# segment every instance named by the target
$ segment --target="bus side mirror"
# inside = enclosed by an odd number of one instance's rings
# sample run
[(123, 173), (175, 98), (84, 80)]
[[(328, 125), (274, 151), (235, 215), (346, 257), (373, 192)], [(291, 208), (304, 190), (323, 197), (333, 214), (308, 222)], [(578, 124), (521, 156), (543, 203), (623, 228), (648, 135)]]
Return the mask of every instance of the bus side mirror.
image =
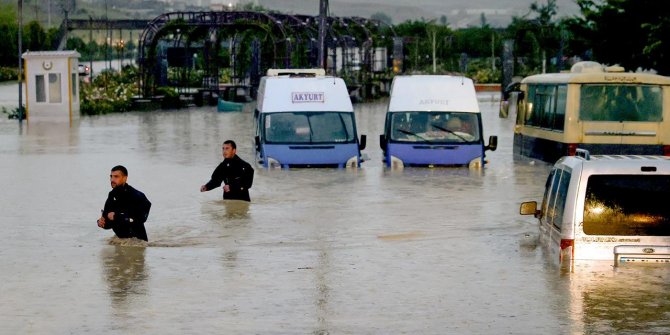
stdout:
[(367, 138), (367, 136), (365, 135), (361, 135), (359, 146), (359, 150), (364, 150), (366, 146)]
[(254, 138), (255, 142), (256, 151), (260, 151), (260, 138), (259, 136), (255, 136)]
[(495, 151), (497, 148), (497, 144), (498, 140), (497, 136), (490, 136), (489, 139), (489, 143), (485, 148), (485, 150)]
[(379, 134), (379, 138), (380, 148), (384, 151), (386, 151), (387, 145), (387, 143), (386, 136), (382, 134), (380, 136)]
[(534, 215), (534, 217), (539, 218), (541, 217), (541, 213), (542, 212), (537, 209), (537, 202), (535, 201), (532, 201), (528, 202), (523, 202), (520, 207), (520, 214), (523, 215)]

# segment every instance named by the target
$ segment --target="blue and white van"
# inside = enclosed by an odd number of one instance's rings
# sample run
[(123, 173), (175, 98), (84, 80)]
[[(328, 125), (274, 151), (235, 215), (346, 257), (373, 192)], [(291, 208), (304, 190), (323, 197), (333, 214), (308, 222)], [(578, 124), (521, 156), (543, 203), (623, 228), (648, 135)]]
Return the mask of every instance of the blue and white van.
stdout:
[(474, 85), (471, 79), (463, 77), (440, 75), (412, 75), (408, 76), (395, 76), (391, 89), (391, 95), (385, 122), (384, 134), (380, 135), (380, 144), (384, 154), (384, 160), (387, 167), (400, 168), (407, 166), (468, 166), (472, 168), (480, 168), (484, 165), (485, 151), (497, 149), (497, 136), (490, 136), (488, 145), (484, 145), (482, 122)]
[(361, 162), (361, 152), (366, 146), (366, 136), (362, 134), (359, 142), (353, 107), (344, 81), (340, 78), (317, 74), (309, 76), (280, 74), (272, 75), (277, 71), (268, 71), (269, 75), (262, 78), (259, 88), (257, 106), (255, 113), (256, 132), (255, 136), (256, 162), (267, 168), (314, 167), (359, 167)]

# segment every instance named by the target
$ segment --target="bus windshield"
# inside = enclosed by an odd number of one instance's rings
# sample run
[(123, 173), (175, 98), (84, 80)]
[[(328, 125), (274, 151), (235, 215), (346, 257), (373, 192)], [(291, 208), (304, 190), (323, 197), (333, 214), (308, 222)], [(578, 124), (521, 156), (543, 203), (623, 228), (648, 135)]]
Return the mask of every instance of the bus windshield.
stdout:
[(662, 121), (662, 89), (660, 86), (648, 85), (618, 85), (586, 84), (581, 86), (580, 93), (580, 119), (584, 121), (636, 121), (657, 122)]
[(394, 112), (390, 114), (390, 140), (400, 142), (420, 142), (443, 143), (471, 143), (480, 141), (480, 134), (478, 114), (474, 113), (452, 112)]
[(583, 229), (587, 235), (609, 235), (670, 236), (670, 207), (667, 203), (667, 199), (670, 198), (670, 175), (593, 175), (588, 178), (584, 211)]
[(264, 138), (267, 143), (308, 144), (319, 143), (354, 143), (356, 139), (354, 132), (354, 114), (350, 112), (279, 112), (266, 115), (264, 121)]

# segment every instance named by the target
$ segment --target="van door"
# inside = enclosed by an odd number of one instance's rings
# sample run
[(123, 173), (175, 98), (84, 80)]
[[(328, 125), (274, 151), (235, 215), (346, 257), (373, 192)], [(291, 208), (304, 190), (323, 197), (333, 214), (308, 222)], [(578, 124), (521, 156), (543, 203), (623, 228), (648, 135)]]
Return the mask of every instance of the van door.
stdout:
[[(564, 217), (567, 197), (571, 176), (571, 171), (567, 168), (555, 168), (552, 172), (547, 182), (547, 187), (548, 193), (543, 201), (543, 213), (545, 213), (543, 218), (541, 232), (544, 236), (544, 238), (549, 245), (552, 255), (555, 251), (560, 253), (559, 259), (563, 259), (566, 252), (571, 256), (572, 248), (566, 250), (573, 245), (564, 241), (571, 240), (572, 236), (564, 236), (572, 231), (571, 227), (564, 225)], [(573, 220), (567, 220), (568, 224)]]

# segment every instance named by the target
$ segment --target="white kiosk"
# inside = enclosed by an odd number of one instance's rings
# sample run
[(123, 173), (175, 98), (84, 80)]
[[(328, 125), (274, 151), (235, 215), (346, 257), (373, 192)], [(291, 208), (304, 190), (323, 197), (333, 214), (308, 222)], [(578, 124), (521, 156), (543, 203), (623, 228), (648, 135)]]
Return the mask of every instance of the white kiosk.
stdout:
[(26, 120), (33, 121), (67, 122), (71, 123), (80, 116), (79, 80), (78, 75), (78, 61), (80, 54), (76, 51), (40, 51), (38, 52), (25, 52), (22, 57), (25, 61), (26, 115)]

